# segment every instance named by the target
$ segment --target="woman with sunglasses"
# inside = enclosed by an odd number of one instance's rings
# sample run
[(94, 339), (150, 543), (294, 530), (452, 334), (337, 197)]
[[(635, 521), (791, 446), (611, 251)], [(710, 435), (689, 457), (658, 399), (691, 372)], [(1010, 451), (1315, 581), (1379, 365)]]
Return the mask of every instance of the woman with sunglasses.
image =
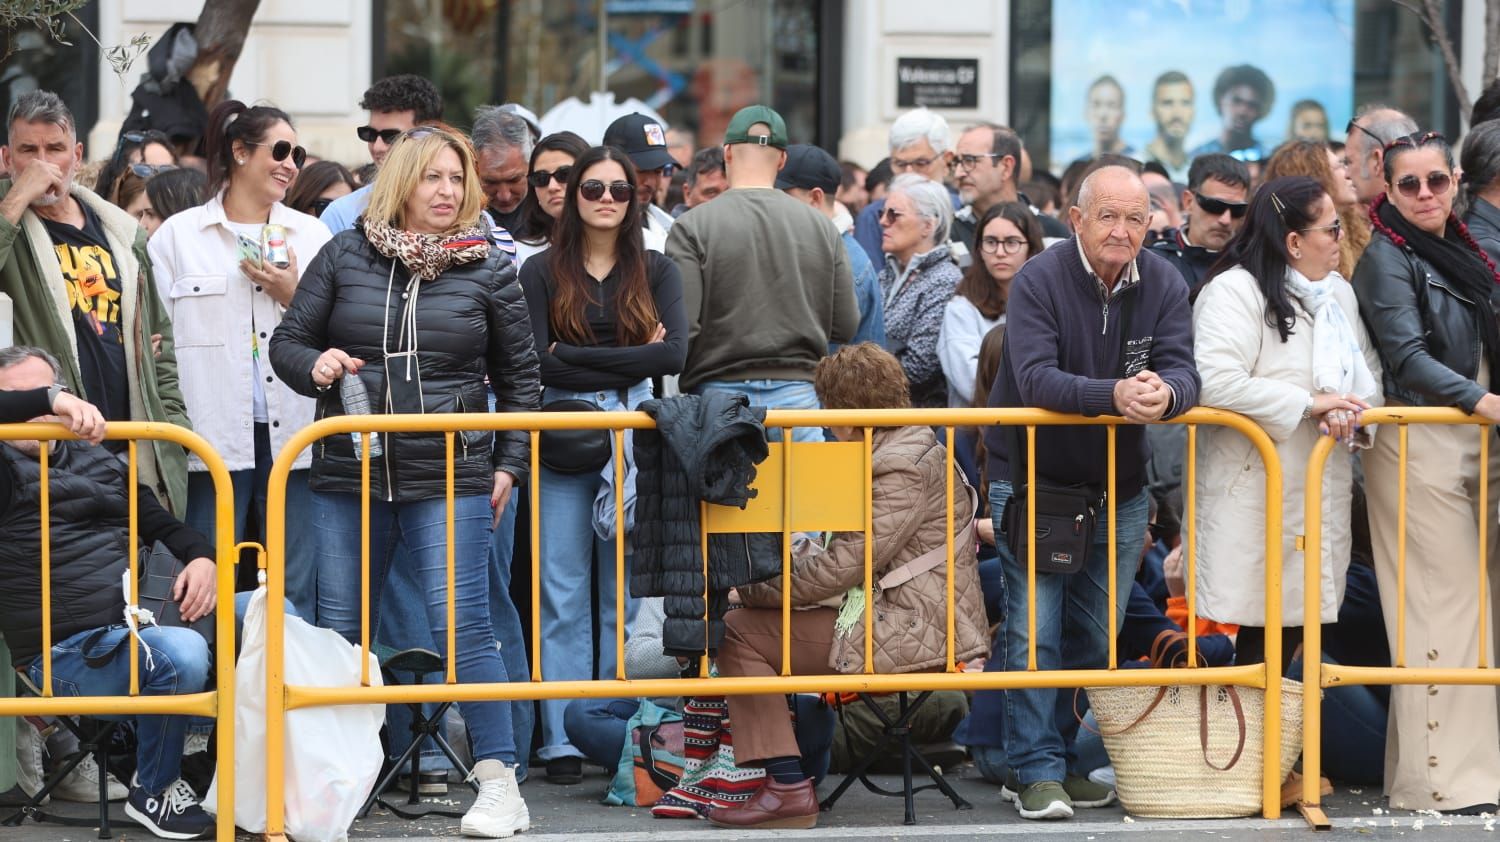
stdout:
[[(1385, 148), (1386, 195), (1373, 204), (1371, 214), (1377, 234), (1356, 271), (1355, 284), (1366, 316), (1387, 364), (1386, 391), (1391, 404), (1458, 407), (1492, 420), (1500, 418), (1500, 401), (1493, 392), (1499, 345), (1495, 324), (1495, 263), (1467, 228), (1450, 213), (1455, 193), (1451, 149), (1440, 135), (1429, 133), (1399, 138)], [(1493, 510), (1478, 510), (1480, 471), (1496, 479), (1495, 463), (1479, 464), (1479, 436), (1469, 427), (1412, 426), (1409, 431), (1407, 581), (1432, 584), (1407, 588), (1407, 661), (1435, 667), (1472, 665), (1478, 658), (1477, 622), (1492, 611), (1489, 598), (1461, 585), (1483, 559), (1476, 519), (1493, 516)], [(1437, 760), (1436, 770), (1424, 767), (1414, 748), (1388, 757), (1385, 777), (1392, 802), (1417, 808), (1493, 810), (1500, 784), (1500, 756), (1492, 723), (1495, 717), (1495, 694), (1445, 687), (1434, 697), (1393, 687), (1392, 702), (1398, 746), (1410, 746), (1428, 725), (1426, 755)], [(1385, 438), (1365, 462), (1374, 547), (1388, 629), (1395, 629), (1399, 455), (1394, 442)]]
[(1305, 176), (1315, 179), (1334, 202), (1343, 235), (1340, 242), (1339, 274), (1346, 279), (1351, 278), (1355, 267), (1371, 237), (1371, 229), (1365, 208), (1358, 200), (1357, 192), (1349, 175), (1347, 161), (1342, 154), (1334, 152), (1327, 143), (1293, 139), (1279, 146), (1267, 162), (1265, 174), (1266, 181), (1291, 176)]
[[(387, 153), (366, 210), (354, 228), (340, 233), (313, 260), (269, 348), (275, 371), (301, 394), (317, 399), (319, 416), (355, 413), (400, 414), (484, 412), (492, 390), (501, 412), (533, 411), (538, 407), (537, 361), (526, 308), (510, 257), (493, 244), (481, 219), (484, 198), (468, 140), (440, 129), (403, 135)], [(448, 657), (448, 599), (453, 598), (453, 657), (459, 683), (504, 683), (508, 675), (491, 624), (489, 545), (494, 524), (528, 474), (528, 433), (467, 431), (446, 436), (433, 433), (382, 435), (366, 444), (348, 435), (333, 435), (313, 445), (311, 508), (318, 554), (318, 623), (354, 642), (361, 640), (363, 506), (368, 503), (369, 634), (379, 626), (382, 593), (402, 611), (425, 617), (440, 656)], [(517, 747), (508, 701), (459, 702), (473, 747), (478, 796), (460, 825), (464, 835), (503, 837), (530, 827), (529, 813), (515, 786)], [(391, 589), (386, 584), (392, 564), (403, 565), (418, 587)], [(447, 587), (449, 549), (453, 559), (454, 589)]]
[(317, 217), (334, 201), (353, 192), (357, 187), (350, 171), (339, 162), (323, 160), (309, 165), (301, 171), (286, 197), (285, 204), (294, 210)]
[[(642, 206), (636, 201), (637, 173), (628, 155), (613, 147), (594, 147), (575, 160), (552, 237), (553, 249), (522, 267), (521, 279), (540, 358), (544, 406), (570, 401), (604, 410), (634, 409), (651, 396), (651, 378), (681, 373), (687, 354), (687, 318), (679, 270), (670, 258), (642, 247)], [(549, 453), (544, 440), (540, 481), (541, 553), (539, 571), (541, 595), (542, 673), (549, 680), (614, 678), (616, 625), (630, 621), (615, 614), (617, 588), (614, 536), (595, 531), (594, 502), (613, 488), (614, 463), (577, 465), (559, 463), (569, 453)], [(547, 762), (547, 778), (554, 783), (578, 783), (583, 753), (567, 740), (564, 718), (568, 700), (542, 701), (543, 744), (537, 755)], [(599, 629), (592, 629), (590, 602), (597, 606)]]
[(989, 331), (1005, 323), (1005, 307), (1010, 284), (1022, 264), (1043, 250), (1043, 233), (1039, 222), (1027, 206), (1017, 202), (1005, 202), (991, 206), (979, 220), (973, 242), (968, 245), (979, 258), (972, 262), (959, 283), (955, 294), (946, 305), (937, 345), (942, 369), (948, 385), (948, 406), (967, 407), (974, 405), (975, 378), (982, 344)]
[[(1352, 278), (1362, 314), (1383, 362), (1385, 399), (1388, 405), (1454, 407), (1500, 422), (1500, 402), (1492, 378), (1500, 374), (1500, 334), (1496, 325), (1498, 275), (1494, 263), (1452, 212), (1455, 190), (1451, 147), (1439, 133), (1400, 137), (1385, 146), (1383, 173), (1387, 192), (1371, 204), (1370, 217), (1375, 233)], [(1427, 667), (1473, 667), (1480, 652), (1479, 623), (1491, 621), (1491, 594), (1476, 594), (1477, 565), (1487, 561), (1493, 571), (1497, 556), (1479, 543), (1479, 518), (1487, 518), (1493, 537), (1497, 447), (1490, 446), (1491, 464), (1480, 464), (1481, 433), (1471, 426), (1413, 425), (1407, 428), (1405, 540), (1405, 663)], [(1500, 737), (1494, 688), (1397, 686), (1390, 689), (1393, 733), (1383, 780), (1392, 808), (1493, 813), (1500, 798)], [(1390, 430), (1378, 436), (1364, 463), (1373, 548), (1383, 611), (1392, 651), (1397, 649), (1398, 559), (1403, 547), (1399, 530), (1401, 439)], [(1491, 494), (1487, 510), (1478, 509), (1481, 472), (1487, 472)]]
[(520, 230), (513, 232), (516, 245), (518, 265), (524, 265), (529, 258), (546, 250), (556, 226), (555, 221), (562, 215), (566, 189), (573, 166), (578, 158), (588, 151), (589, 145), (581, 136), (569, 131), (562, 131), (545, 136), (536, 144), (530, 159), (528, 179), (530, 189), (521, 204), (520, 215), (522, 222)]
[(879, 217), (885, 261), (878, 278), (884, 301), (886, 345), (901, 363), (908, 379), (914, 407), (946, 407), (948, 396), (938, 352), (938, 340), (944, 317), (944, 306), (953, 296), (961, 276), (947, 243), (952, 220), (952, 203), (944, 186), (912, 172), (894, 178)]
[[(115, 151), (100, 170), (95, 183), (97, 193), (112, 202), (116, 201), (113, 192), (122, 174), (134, 165), (144, 165), (155, 168), (175, 167), (180, 164), (179, 156), (169, 137), (159, 130), (122, 132)], [(144, 177), (149, 177), (150, 173), (146, 173)]]
[[(212, 196), (206, 203), (165, 220), (148, 244), (158, 286), (172, 322), (182, 391), (192, 425), (224, 459), (235, 487), (234, 540), (258, 540), (243, 533), (252, 510), (263, 534), (267, 475), (274, 458), (295, 432), (313, 421), (313, 403), (276, 377), (265, 356), (268, 343), (296, 289), (301, 272), (300, 260), (309, 260), (331, 239), (327, 228), (315, 218), (286, 207), (282, 202), (305, 157), (289, 116), (273, 106), (249, 106), (231, 99), (213, 110), (206, 141)], [(286, 596), (303, 617), (315, 617), (315, 544), (310, 528), (307, 480), (310, 455), (302, 454), (288, 483)], [(217, 500), (212, 480), (201, 460), (191, 457), (186, 522), (206, 535), (215, 535)]]
[[(1332, 435), (1349, 447), (1329, 460), (1324, 484), (1321, 618), (1333, 623), (1342, 600), (1351, 547), (1352, 449), (1369, 447), (1370, 431), (1359, 427), (1360, 411), (1381, 402), (1379, 361), (1361, 321), (1353, 290), (1337, 272), (1342, 228), (1334, 202), (1316, 179), (1293, 175), (1268, 182), (1253, 195), (1244, 223), (1214, 266), (1194, 303), (1194, 351), (1202, 383), (1201, 403), (1247, 415), (1273, 438), (1283, 470), (1285, 500), (1303, 500), (1308, 458), (1321, 435)], [(1240, 626), (1237, 648), (1239, 663), (1262, 662), (1265, 656), (1265, 471), (1250, 441), (1230, 428), (1206, 427), (1198, 431), (1196, 490), (1197, 612), (1203, 617)], [(1302, 557), (1295, 540), (1304, 530), (1302, 506), (1288, 503), (1282, 512), (1282, 670), (1301, 642), (1304, 610)]]

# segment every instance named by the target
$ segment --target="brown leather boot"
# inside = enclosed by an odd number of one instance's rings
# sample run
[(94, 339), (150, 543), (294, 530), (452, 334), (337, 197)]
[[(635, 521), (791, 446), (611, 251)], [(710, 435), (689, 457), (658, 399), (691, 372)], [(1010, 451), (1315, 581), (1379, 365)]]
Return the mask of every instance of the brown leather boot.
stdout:
[(707, 815), (707, 820), (716, 826), (734, 828), (763, 828), (810, 829), (816, 826), (819, 808), (812, 779), (793, 784), (781, 784), (768, 777), (746, 803), (734, 807), (714, 808)]

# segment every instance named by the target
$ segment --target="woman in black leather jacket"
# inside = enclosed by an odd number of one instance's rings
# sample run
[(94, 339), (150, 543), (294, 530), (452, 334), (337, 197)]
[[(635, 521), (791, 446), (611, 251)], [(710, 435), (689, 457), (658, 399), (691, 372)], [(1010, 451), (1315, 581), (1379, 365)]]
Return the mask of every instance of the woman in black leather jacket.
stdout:
[[(1370, 214), (1375, 233), (1352, 278), (1363, 319), (1380, 352), (1387, 405), (1455, 407), (1500, 422), (1500, 397), (1493, 393), (1492, 377), (1500, 374), (1500, 334), (1496, 326), (1497, 278), (1494, 264), (1452, 212), (1455, 184), (1451, 149), (1441, 135), (1430, 133), (1399, 138), (1384, 149), (1385, 194), (1372, 204)], [(1478, 518), (1494, 519), (1494, 492), (1485, 511), (1478, 510), (1480, 471), (1488, 470), (1490, 489), (1499, 488), (1500, 472), (1479, 462), (1481, 436), (1494, 436), (1489, 427), (1413, 425), (1408, 428), (1405, 607), (1405, 663), (1425, 667), (1471, 667), (1478, 663), (1480, 618), (1491, 611), (1490, 593), (1477, 593), (1478, 564), (1497, 560), (1483, 557), (1479, 539)], [(1413, 685), (1391, 688), (1393, 727), (1384, 778), (1392, 807), (1467, 813), (1495, 810), (1500, 796), (1500, 740), (1493, 687), (1425, 687)], [(1364, 463), (1376, 570), (1391, 650), (1397, 652), (1399, 473), (1399, 430), (1379, 430)]]
[(1460, 192), (1461, 213), (1474, 238), (1493, 261), (1500, 260), (1500, 121), (1488, 121), (1475, 126), (1465, 138), (1460, 162), (1463, 174)]
[[(272, 364), (285, 383), (318, 400), (318, 417), (344, 412), (340, 378), (357, 377), (367, 391), (373, 412), (412, 414), (486, 411), (485, 374), (502, 411), (531, 411), (539, 406), (538, 363), (527, 311), (511, 261), (492, 246), (479, 222), (483, 198), (467, 139), (421, 126), (397, 141), (388, 155), (364, 215), (354, 229), (337, 235), (313, 260), (269, 347)], [(381, 435), (383, 452), (370, 458), (370, 626), (376, 626), (381, 586), (399, 543), (422, 592), (396, 595), (427, 616), (440, 653), (447, 655), (446, 443), (442, 434)], [(455, 655), (459, 682), (499, 683), (508, 679), (491, 627), (487, 552), (492, 525), (528, 472), (528, 433), (457, 432), (454, 444)], [(313, 519), (322, 542), (318, 582), (319, 623), (356, 642), (360, 635), (361, 458), (350, 435), (337, 435), (313, 445)], [(459, 704), (473, 742), (479, 796), (461, 824), (464, 834), (497, 837), (528, 829), (529, 816), (514, 782), (517, 754), (508, 702), (465, 702)]]

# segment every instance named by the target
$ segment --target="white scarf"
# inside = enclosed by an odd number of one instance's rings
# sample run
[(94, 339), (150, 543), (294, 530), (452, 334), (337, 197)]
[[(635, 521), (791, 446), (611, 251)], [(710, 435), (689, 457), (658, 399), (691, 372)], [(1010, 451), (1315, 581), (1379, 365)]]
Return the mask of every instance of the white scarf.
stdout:
[(1313, 373), (1314, 387), (1318, 392), (1346, 394), (1361, 398), (1375, 393), (1376, 385), (1357, 340), (1353, 326), (1333, 293), (1336, 284), (1344, 282), (1336, 273), (1319, 282), (1312, 282), (1290, 266), (1286, 273), (1286, 290), (1313, 316)]

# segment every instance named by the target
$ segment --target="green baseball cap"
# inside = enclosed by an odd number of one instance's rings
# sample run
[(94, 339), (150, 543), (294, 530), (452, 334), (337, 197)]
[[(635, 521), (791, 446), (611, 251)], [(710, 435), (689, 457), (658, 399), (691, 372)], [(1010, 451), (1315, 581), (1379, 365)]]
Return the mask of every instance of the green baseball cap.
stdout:
[[(736, 113), (730, 122), (724, 140), (724, 145), (741, 144), (753, 144), (773, 147), (784, 150), (788, 147), (787, 131), (783, 118), (772, 108), (762, 105), (744, 107)], [(750, 129), (757, 124), (763, 124), (770, 128), (770, 134), (752, 134)]]

